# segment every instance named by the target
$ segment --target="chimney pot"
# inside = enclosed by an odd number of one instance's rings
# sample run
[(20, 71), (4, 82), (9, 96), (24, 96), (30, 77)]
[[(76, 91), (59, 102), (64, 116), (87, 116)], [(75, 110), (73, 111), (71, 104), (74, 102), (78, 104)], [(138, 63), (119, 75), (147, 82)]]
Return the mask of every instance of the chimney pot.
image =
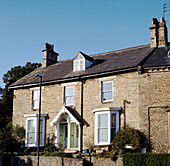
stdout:
[(163, 22), (165, 22), (165, 21), (164, 17), (161, 17), (160, 20), (161, 24)]
[(158, 22), (157, 18), (153, 18), (152, 20), (152, 24), (157, 24)]

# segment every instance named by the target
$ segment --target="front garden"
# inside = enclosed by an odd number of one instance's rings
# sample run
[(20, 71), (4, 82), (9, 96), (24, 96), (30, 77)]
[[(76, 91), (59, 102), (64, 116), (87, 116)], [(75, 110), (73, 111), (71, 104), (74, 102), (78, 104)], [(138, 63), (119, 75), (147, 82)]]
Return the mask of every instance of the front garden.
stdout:
[[(157, 154), (147, 153), (144, 149), (147, 145), (140, 133), (140, 132), (132, 128), (127, 126), (125, 129), (121, 129), (117, 135), (115, 136), (111, 146), (107, 147), (96, 147), (92, 145), (90, 149), (85, 149), (82, 153), (78, 152), (72, 153), (65, 153), (65, 149), (59, 144), (58, 147), (54, 146), (53, 141), (49, 142), (47, 147), (40, 148), (40, 158), (44, 158), (42, 159), (46, 161), (46, 157), (59, 157), (58, 162), (70, 162), (75, 159), (78, 162), (84, 163), (86, 160), (86, 165), (91, 164), (95, 165), (97, 164), (102, 164), (102, 162), (106, 161), (110, 164), (116, 163), (121, 166), (134, 166), (138, 165), (145, 166), (155, 165), (155, 163), (160, 163), (156, 165), (162, 166), (166, 166), (170, 165), (170, 154)], [(26, 164), (25, 158), (29, 158), (32, 163), (34, 159), (36, 163), (37, 152), (37, 148), (33, 147), (29, 147), (25, 148), (24, 145), (25, 130), (19, 126), (12, 126), (12, 124), (8, 124), (8, 125), (3, 131), (4, 133), (0, 132), (0, 149), (1, 153), (0, 155), (2, 160), (4, 160), (3, 163), (9, 163), (10, 155), (14, 159), (10, 161), (14, 161), (17, 157), (18, 163), (21, 158), (23, 163), (23, 159)], [(117, 161), (121, 158), (121, 162), (117, 162)], [(62, 160), (67, 158), (70, 160)], [(144, 152), (145, 153), (141, 153), (141, 151)]]

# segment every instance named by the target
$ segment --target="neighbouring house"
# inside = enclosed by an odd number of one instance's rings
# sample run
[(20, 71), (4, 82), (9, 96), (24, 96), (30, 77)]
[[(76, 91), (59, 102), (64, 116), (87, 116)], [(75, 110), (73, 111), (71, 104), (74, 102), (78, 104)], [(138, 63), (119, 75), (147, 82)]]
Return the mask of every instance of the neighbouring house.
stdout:
[(169, 110), (170, 102), (170, 46), (167, 40), (167, 29), (165, 21), (163, 17), (159, 22), (154, 18), (150, 27), (150, 44), (92, 55), (87, 55), (79, 51), (73, 59), (58, 61), (57, 58), (59, 54), (54, 51), (53, 45), (46, 43), (43, 52), (43, 57), (42, 66), (9, 86), (13, 91), (13, 124), (19, 124), (25, 127), (26, 131), (25, 147), (33, 147), (37, 146), (38, 136), (37, 138), (38, 128), (38, 117), (40, 94), (40, 78), (35, 75), (42, 74), (41, 106), (40, 141), (41, 146), (45, 146), (49, 140), (53, 139), (56, 145), (60, 144), (68, 150), (80, 150), (88, 148), (91, 146), (100, 147), (104, 147), (110, 145), (117, 132), (126, 125), (131, 126), (139, 130), (146, 136), (149, 141), (152, 152), (170, 152), (170, 114)]

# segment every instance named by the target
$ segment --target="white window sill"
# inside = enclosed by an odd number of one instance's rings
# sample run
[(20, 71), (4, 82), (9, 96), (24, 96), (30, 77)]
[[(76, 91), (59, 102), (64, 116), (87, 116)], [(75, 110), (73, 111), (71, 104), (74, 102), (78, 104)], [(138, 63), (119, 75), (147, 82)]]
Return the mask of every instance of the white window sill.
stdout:
[(96, 144), (98, 143), (95, 144), (96, 146), (101, 145), (108, 145), (112, 144), (108, 142), (106, 143), (102, 142), (104, 143), (100, 143)]
[(68, 104), (66, 105), (65, 103), (65, 106), (74, 106), (74, 104)]
[(112, 102), (113, 100), (114, 99), (110, 100), (103, 100), (102, 103)]

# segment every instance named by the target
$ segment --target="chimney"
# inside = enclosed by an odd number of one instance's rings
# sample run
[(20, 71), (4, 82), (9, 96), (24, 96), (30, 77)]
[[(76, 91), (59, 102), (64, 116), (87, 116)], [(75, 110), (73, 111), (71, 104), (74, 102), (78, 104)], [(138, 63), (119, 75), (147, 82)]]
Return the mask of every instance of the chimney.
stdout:
[(152, 19), (152, 25), (149, 27), (150, 31), (150, 47), (163, 47), (167, 45), (167, 30), (166, 23), (163, 17), (162, 16), (159, 23), (158, 20), (155, 18)]
[(162, 16), (160, 20), (158, 33), (159, 35), (158, 42), (158, 46), (163, 47), (167, 45), (167, 30), (166, 23), (163, 17)]
[(45, 43), (45, 48), (46, 49), (42, 50), (43, 54), (42, 67), (46, 67), (52, 64), (57, 63), (57, 56), (60, 55), (53, 50), (54, 46), (55, 45), (51, 44)]

